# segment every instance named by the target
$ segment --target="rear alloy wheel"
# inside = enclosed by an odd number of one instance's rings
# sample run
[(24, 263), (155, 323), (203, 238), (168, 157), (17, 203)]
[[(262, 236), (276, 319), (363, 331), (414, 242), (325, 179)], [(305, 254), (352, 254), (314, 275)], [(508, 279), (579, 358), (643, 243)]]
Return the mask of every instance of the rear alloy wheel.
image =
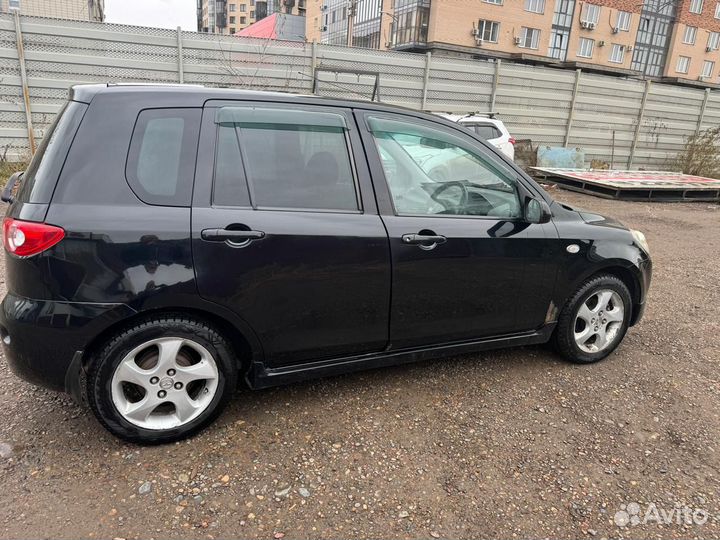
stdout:
[(630, 293), (626, 285), (615, 276), (606, 275), (593, 278), (581, 286), (561, 311), (554, 337), (555, 345), (559, 352), (569, 360), (580, 363), (591, 363), (603, 359), (613, 351), (622, 340), (628, 328), (632, 305)]
[(126, 440), (142, 443), (164, 443), (184, 438), (206, 426), (218, 415), (228, 400), (237, 381), (237, 370), (230, 346), (215, 329), (203, 322), (182, 317), (164, 317), (150, 319), (138, 324), (109, 340), (93, 361), (88, 376), (88, 399), (93, 410), (101, 423), (115, 435)]

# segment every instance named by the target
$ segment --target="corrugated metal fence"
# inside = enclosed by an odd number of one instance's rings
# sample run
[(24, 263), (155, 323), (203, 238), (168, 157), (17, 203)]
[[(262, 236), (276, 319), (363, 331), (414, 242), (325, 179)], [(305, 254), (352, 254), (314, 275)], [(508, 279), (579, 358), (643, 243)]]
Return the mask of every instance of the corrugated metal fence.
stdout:
[(703, 90), (509, 62), (497, 63), (417, 54), (359, 49), (325, 45), (220, 36), (168, 30), (19, 16), (0, 14), (0, 158), (12, 159), (29, 155), (28, 125), (23, 88), (23, 70), (29, 95), (30, 121), (39, 140), (67, 96), (67, 89), (74, 84), (105, 82), (180, 82), (219, 86), (311, 93), (316, 74), (315, 92), (322, 95), (369, 98), (377, 81), (381, 100), (420, 109), (446, 112), (497, 111), (517, 139), (531, 139), (534, 144), (583, 148), (588, 159), (613, 160), (616, 167), (664, 168), (683, 146), (687, 136), (720, 123), (720, 91)]

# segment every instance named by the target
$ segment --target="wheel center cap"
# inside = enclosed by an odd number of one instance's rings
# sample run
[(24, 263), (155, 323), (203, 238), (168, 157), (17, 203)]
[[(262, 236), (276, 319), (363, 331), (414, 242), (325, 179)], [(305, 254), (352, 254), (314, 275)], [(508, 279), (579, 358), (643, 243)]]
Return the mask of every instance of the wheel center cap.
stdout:
[(168, 377), (163, 377), (159, 382), (159, 387), (163, 389), (167, 390), (173, 387), (174, 382), (172, 378)]

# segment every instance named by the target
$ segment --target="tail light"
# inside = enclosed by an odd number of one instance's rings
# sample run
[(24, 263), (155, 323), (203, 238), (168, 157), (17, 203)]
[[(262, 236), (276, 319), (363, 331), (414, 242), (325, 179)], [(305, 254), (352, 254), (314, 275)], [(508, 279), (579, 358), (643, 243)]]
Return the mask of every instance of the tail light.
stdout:
[(508, 140), (509, 143), (513, 145), (517, 144), (516, 143), (516, 139), (514, 137), (510, 137)]
[(65, 232), (62, 228), (42, 223), (30, 222), (18, 220), (7, 217), (3, 221), (3, 242), (6, 250), (10, 253), (19, 257), (29, 257), (37, 254), (51, 247), (56, 244), (64, 238)]

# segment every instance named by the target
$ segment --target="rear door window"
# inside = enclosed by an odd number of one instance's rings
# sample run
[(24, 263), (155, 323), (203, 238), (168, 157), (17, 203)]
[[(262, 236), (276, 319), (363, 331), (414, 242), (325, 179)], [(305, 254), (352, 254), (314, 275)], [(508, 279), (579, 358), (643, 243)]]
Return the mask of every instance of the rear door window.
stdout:
[(214, 204), (224, 204), (235, 200), (241, 206), (245, 178), (250, 191), (253, 206), (257, 208), (340, 211), (356, 211), (360, 209), (353, 165), (350, 156), (345, 119), (342, 115), (328, 112), (245, 107), (222, 107), (216, 114), (216, 122), (219, 126), (218, 152), (223, 151), (223, 145), (232, 146), (232, 133), (237, 138), (241, 151), (242, 171), (232, 172), (233, 168), (220, 160), (220, 153), (216, 158)]
[(172, 206), (190, 206), (201, 113), (201, 109), (149, 109), (141, 111), (138, 117), (131, 141), (126, 170), (127, 180), (135, 194), (146, 204)]

